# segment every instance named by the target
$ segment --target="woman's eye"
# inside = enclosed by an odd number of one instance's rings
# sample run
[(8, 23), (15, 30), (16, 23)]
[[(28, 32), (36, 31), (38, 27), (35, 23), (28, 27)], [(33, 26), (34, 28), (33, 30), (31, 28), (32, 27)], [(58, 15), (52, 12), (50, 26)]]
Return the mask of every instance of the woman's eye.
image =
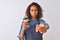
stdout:
[(39, 10), (34, 10), (37, 11)]
[(33, 11), (32, 9), (31, 11)]
[(37, 10), (31, 10), (32, 12), (35, 11), (39, 11)]

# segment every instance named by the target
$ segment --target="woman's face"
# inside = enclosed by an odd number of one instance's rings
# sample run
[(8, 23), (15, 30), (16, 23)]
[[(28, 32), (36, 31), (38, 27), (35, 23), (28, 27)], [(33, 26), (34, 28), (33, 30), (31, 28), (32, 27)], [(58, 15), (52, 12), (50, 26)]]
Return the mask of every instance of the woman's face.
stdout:
[(38, 12), (38, 8), (35, 6), (31, 6), (30, 11), (31, 16), (35, 18), (37, 17)]

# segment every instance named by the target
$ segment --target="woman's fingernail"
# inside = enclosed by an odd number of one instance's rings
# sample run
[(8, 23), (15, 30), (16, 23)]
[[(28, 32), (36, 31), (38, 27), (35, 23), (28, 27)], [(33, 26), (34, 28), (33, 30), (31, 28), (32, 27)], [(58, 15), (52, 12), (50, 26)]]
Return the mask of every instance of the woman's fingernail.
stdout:
[(40, 33), (42, 33), (41, 31)]
[(38, 30), (35, 31), (38, 32)]

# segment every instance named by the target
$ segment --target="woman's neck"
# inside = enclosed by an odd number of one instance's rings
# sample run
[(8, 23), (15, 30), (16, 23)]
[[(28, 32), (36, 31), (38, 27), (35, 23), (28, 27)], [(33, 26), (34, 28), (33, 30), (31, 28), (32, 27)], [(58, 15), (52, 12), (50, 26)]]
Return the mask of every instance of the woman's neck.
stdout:
[(33, 21), (37, 20), (35, 19), (37, 18), (32, 18)]

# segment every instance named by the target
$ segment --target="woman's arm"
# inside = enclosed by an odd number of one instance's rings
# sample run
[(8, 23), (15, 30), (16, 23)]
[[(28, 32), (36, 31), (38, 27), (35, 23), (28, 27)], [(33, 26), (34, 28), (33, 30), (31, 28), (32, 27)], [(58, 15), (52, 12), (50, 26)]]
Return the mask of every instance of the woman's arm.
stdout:
[(42, 33), (46, 33), (49, 28), (49, 26), (44, 20), (40, 20), (40, 24), (37, 26), (36, 24), (36, 32), (40, 31), (38, 32)]
[(19, 37), (20, 39), (24, 38), (24, 32), (23, 25), (23, 21), (20, 27)]
[(45, 20), (41, 19), (40, 22), (41, 24), (45, 24), (48, 31), (49, 28), (49, 25)]
[(27, 22), (23, 22), (21, 28), (20, 37), (21, 39), (24, 38), (25, 32), (24, 32), (26, 28), (29, 28), (29, 23)]
[(47, 31), (49, 28), (49, 27), (48, 23), (44, 23), (46, 24)]
[(22, 29), (20, 35), (21, 40), (23, 37), (24, 39), (24, 29)]

